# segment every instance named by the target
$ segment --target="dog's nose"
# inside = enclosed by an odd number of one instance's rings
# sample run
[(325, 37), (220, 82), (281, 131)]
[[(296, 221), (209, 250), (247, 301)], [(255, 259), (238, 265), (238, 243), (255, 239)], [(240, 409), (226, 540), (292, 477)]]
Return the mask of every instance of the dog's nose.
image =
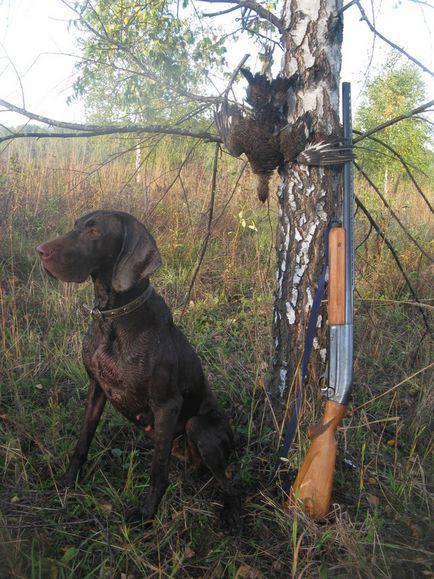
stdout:
[(48, 259), (51, 255), (53, 253), (53, 249), (49, 247), (47, 243), (46, 243), (39, 245), (36, 249), (37, 253), (38, 252), (41, 259), (44, 260)]

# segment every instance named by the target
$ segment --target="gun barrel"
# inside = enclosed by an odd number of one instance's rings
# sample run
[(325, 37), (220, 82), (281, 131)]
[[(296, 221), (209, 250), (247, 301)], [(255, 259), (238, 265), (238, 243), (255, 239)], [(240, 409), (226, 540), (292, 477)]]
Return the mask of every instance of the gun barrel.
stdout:
[[(353, 380), (353, 352), (354, 348), (353, 315), (354, 271), (354, 194), (353, 185), (352, 162), (350, 161), (344, 164), (343, 181), (343, 197), (342, 228), (337, 228), (337, 234), (332, 228), (329, 240), (330, 248), (329, 275), (330, 279), (329, 294), (329, 364), (327, 393), (327, 399), (340, 404), (347, 404), (351, 392)], [(343, 83), (342, 88), (343, 129), (345, 142), (351, 146), (352, 142), (351, 102), (350, 83)], [(342, 305), (341, 293), (337, 299), (335, 294), (340, 291), (344, 291), (344, 307), (340, 310), (344, 315), (336, 316), (334, 304), (338, 298)], [(338, 290), (343, 284), (335, 279), (343, 276), (345, 280), (344, 289)], [(345, 255), (341, 256), (342, 252), (339, 246), (343, 243)]]
[[(347, 324), (352, 324), (353, 320), (353, 304), (354, 282), (354, 200), (353, 177), (353, 166), (352, 161), (347, 161), (344, 166), (343, 173), (343, 207), (342, 224), (346, 232), (347, 239), (346, 244), (347, 249), (346, 254), (346, 295), (345, 318)], [(345, 143), (352, 146), (352, 124), (351, 101), (350, 83), (344, 82), (342, 85), (342, 110), (343, 130)]]

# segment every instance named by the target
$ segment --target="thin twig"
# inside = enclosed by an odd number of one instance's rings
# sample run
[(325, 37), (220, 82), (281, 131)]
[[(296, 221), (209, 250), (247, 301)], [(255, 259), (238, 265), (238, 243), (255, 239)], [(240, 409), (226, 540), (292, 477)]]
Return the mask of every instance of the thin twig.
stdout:
[[(434, 209), (427, 197), (422, 190), (411, 172), (409, 168), (409, 164), (405, 160), (395, 149), (385, 142), (377, 137), (368, 136), (369, 140), (376, 142), (381, 145), (388, 150), (400, 161), (406, 172), (409, 177), (413, 183), (418, 192), (424, 200), (427, 205), (432, 212), (434, 212)], [(360, 135), (362, 134), (361, 132), (353, 129), (353, 133)]]
[[(368, 232), (360, 243), (356, 246), (354, 251), (356, 253), (358, 249), (366, 243), (370, 236), (372, 232), (373, 228), (372, 229), (372, 224), (370, 224)], [(358, 210), (358, 207), (357, 208)]]
[(216, 144), (214, 157), (212, 179), (210, 200), (210, 204), (208, 212), (208, 217), (207, 232), (203, 241), (189, 287), (180, 316), (180, 321), (181, 321), (185, 313), (195, 281), (204, 258), (212, 231), (212, 227), (217, 181), (217, 175), (219, 152), (219, 144)]
[(423, 0), (409, 0), (409, 1), (420, 5), (425, 6), (429, 8), (434, 9), (434, 6), (428, 2)]
[(178, 166), (177, 171), (175, 176), (171, 182), (166, 188), (161, 197), (157, 200), (149, 214), (149, 217), (152, 217), (155, 212), (157, 208), (167, 195), (175, 184), (179, 178), (183, 169), (193, 153), (197, 146), (199, 142), (195, 142), (189, 150), (187, 154), (180, 165)]
[(235, 80), (240, 70), (250, 56), (249, 54), (245, 54), (237, 66), (234, 70), (225, 89), (221, 95), (222, 96), (227, 100), (227, 96), (230, 91)]
[(390, 299), (368, 298), (360, 298), (362, 297), (356, 299), (356, 301), (361, 302), (365, 302), (374, 303), (378, 305), (405, 305), (417, 307), (419, 308), (422, 307), (434, 313), (434, 306), (427, 303), (421, 302), (415, 302), (407, 300), (394, 300)]
[(402, 48), (397, 45), (393, 42), (377, 31), (374, 25), (370, 21), (367, 16), (359, 0), (356, 1), (357, 5), (361, 14), (361, 20), (365, 21), (368, 26), (373, 33), (393, 48), (399, 52), (404, 55), (418, 66), (425, 72), (429, 74), (434, 78), (434, 73), (419, 61), (413, 57)]
[(265, 7), (254, 0), (199, 0), (203, 2), (213, 3), (217, 3), (236, 4), (238, 9), (239, 7), (241, 9), (246, 8), (256, 13), (257, 15), (271, 23), (282, 35), (285, 31), (285, 29), (283, 21), (270, 11), (265, 8)]
[(404, 232), (405, 234), (419, 250), (432, 264), (434, 261), (433, 257), (430, 256), (419, 243), (411, 234), (408, 230), (404, 225), (398, 216), (383, 195), (379, 189), (366, 173), (363, 170), (358, 164), (358, 163), (354, 161), (354, 164), (360, 173), (380, 198), (383, 203), (393, 217)]
[(353, 411), (353, 413), (381, 398), (388, 394), (392, 392), (402, 385), (408, 382), (424, 371), (428, 370), (434, 366), (434, 361), (432, 363), (409, 376), (397, 384), (396, 384), (384, 392), (355, 408)]
[(225, 212), (237, 189), (239, 183), (243, 175), (248, 164), (248, 161), (245, 161), (241, 169), (234, 185), (232, 191), (227, 200), (220, 213), (216, 218), (214, 222), (215, 225), (218, 222)]
[(386, 122), (360, 134), (360, 136), (353, 140), (353, 144), (357, 143), (379, 131), (405, 119), (410, 118), (416, 115), (421, 112), (425, 111), (434, 105), (434, 100), (432, 100), (420, 106), (394, 118)]
[(232, 12), (239, 9), (239, 6), (232, 6), (232, 7), (218, 12), (210, 13), (202, 13), (202, 16), (205, 17), (214, 17), (227, 14), (228, 13)]
[[(390, 241), (385, 234), (380, 228), (368, 210), (364, 205), (360, 199), (356, 196), (355, 198), (355, 202), (365, 215), (369, 222), (387, 246), (391, 253), (402, 275), (411, 294), (416, 302), (421, 303), (402, 265), (395, 249)], [(425, 313), (422, 308), (418, 308), (421, 314), (428, 332), (434, 341), (434, 336), (430, 326), (426, 318)]]

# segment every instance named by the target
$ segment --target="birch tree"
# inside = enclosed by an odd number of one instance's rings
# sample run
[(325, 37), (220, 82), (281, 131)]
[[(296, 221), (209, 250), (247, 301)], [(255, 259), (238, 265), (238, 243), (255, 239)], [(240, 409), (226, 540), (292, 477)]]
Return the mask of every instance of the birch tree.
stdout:
[[(277, 259), (276, 289), (273, 313), (273, 348), (271, 378), (269, 385), (270, 394), (279, 406), (284, 406), (291, 386), (299, 380), (299, 368), (302, 355), (306, 325), (322, 262), (324, 232), (328, 219), (337, 212), (340, 195), (340, 170), (311, 167), (295, 163), (289, 163), (282, 172), (278, 195), (279, 217), (276, 242)], [(294, 106), (289, 115), (288, 122), (293, 123), (308, 112), (313, 120), (312, 132), (327, 135), (339, 133), (339, 97), (342, 32), (342, 0), (289, 0), (285, 3), (283, 15), (286, 33), (283, 72), (286, 76), (298, 71), (302, 78), (301, 87), (295, 97)], [(323, 352), (324, 344), (321, 339), (315, 342), (318, 351)], [(317, 369), (311, 377), (315, 380), (321, 370)]]

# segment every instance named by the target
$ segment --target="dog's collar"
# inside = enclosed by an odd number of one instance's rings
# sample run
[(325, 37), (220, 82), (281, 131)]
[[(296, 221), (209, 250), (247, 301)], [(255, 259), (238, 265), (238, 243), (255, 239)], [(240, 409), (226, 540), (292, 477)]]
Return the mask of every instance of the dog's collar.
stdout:
[(136, 310), (147, 301), (153, 292), (153, 288), (150, 284), (142, 295), (131, 302), (121, 307), (108, 310), (101, 310), (95, 307), (91, 307), (87, 305), (82, 304), (83, 309), (90, 315), (94, 318), (99, 319), (112, 319), (116, 318), (121, 317)]

